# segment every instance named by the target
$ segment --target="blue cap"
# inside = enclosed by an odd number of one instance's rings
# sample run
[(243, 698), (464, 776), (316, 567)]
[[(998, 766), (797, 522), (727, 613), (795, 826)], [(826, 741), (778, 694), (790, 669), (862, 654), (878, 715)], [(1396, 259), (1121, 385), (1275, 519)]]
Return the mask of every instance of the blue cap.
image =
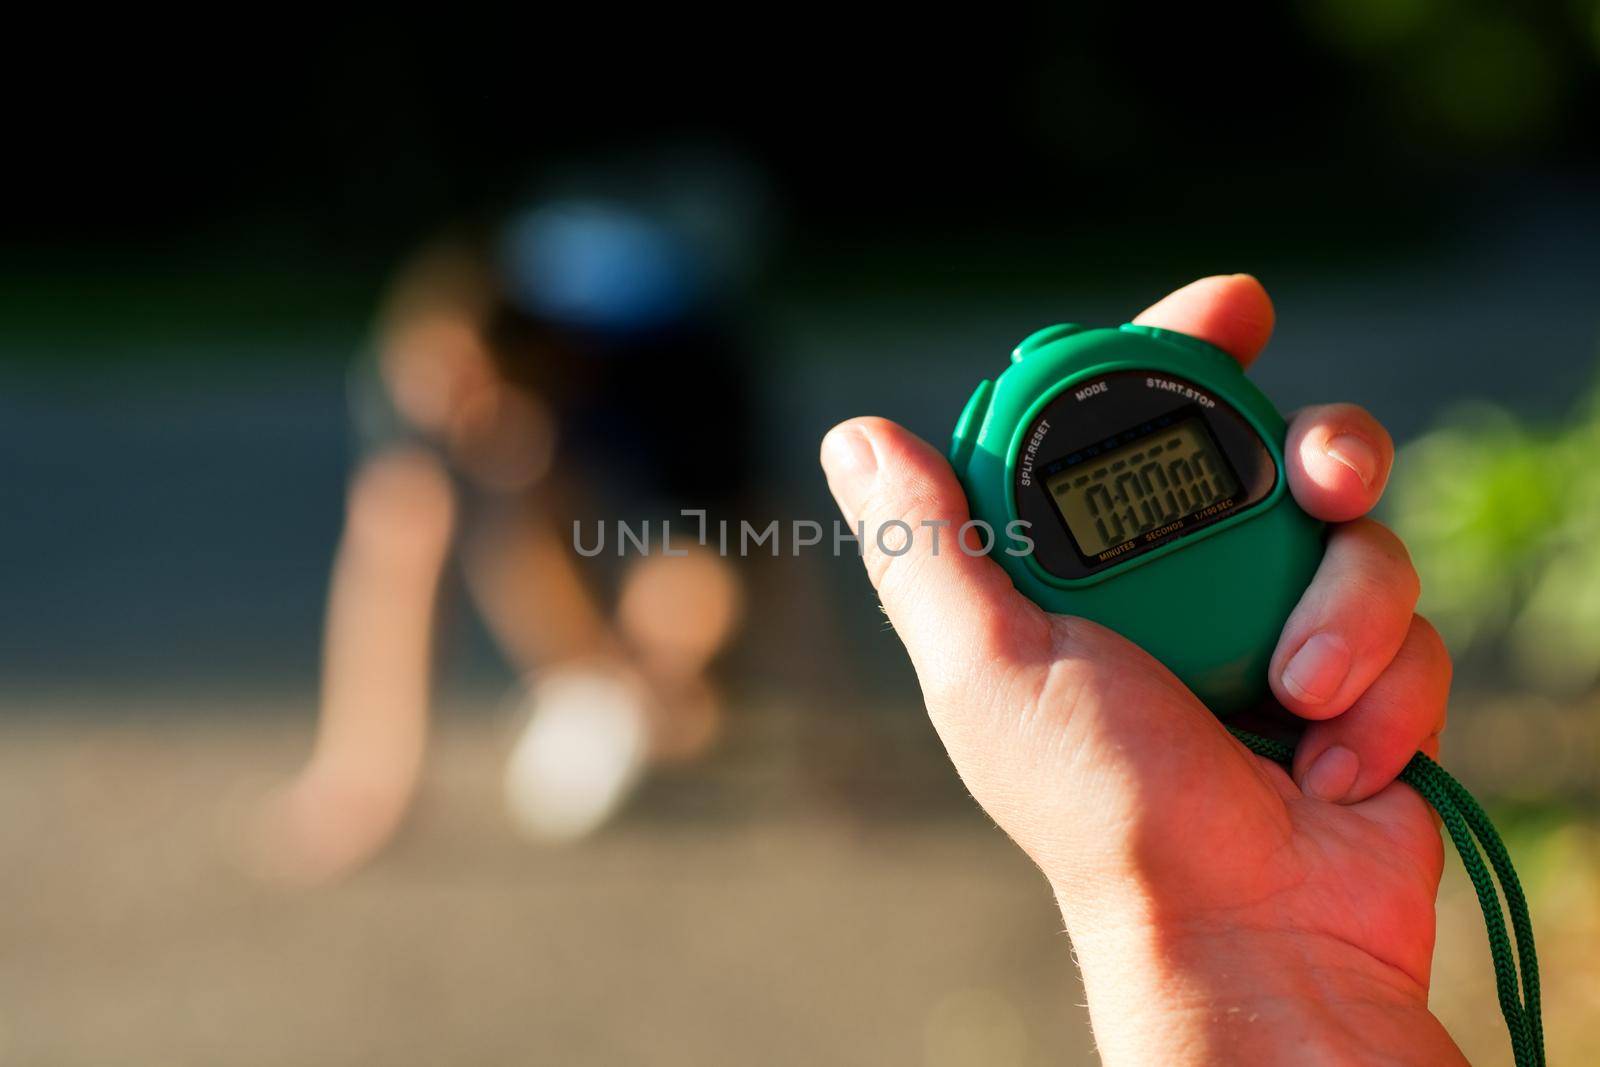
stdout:
[(501, 255), (510, 299), (525, 311), (555, 321), (583, 328), (621, 332), (647, 330), (668, 325), (693, 313), (704, 297), (708, 283), (706, 269), (689, 240), (661, 222), (619, 204), (600, 200), (573, 199), (548, 203), (513, 217), (502, 233)]

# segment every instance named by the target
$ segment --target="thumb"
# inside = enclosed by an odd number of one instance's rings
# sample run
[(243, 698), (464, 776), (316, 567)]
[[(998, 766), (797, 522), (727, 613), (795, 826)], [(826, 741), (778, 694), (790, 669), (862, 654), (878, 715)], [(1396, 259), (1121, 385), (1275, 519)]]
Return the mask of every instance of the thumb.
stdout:
[(949, 464), (932, 446), (890, 421), (870, 417), (850, 420), (834, 428), (823, 440), (820, 458), (834, 497), (859, 538), (866, 569), (894, 628), (907, 647), (929, 703), (963, 685), (986, 665), (1041, 655), (1049, 643), (1048, 622), (1043, 612), (1015, 591), (1003, 570), (969, 540), (982, 532), (968, 528), (968, 541), (960, 540), (970, 517), (965, 496)]

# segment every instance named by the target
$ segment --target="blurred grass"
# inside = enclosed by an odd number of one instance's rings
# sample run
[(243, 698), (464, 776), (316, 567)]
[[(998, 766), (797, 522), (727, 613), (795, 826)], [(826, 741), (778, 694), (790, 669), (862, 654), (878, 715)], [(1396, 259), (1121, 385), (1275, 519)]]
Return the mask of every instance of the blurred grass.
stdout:
[(1422, 611), (1437, 623), (1457, 655), (1509, 663), (1522, 684), (1541, 692), (1583, 694), (1600, 681), (1600, 388), (1591, 387), (1564, 421), (1537, 424), (1482, 401), (1447, 413), (1433, 429), (1406, 447), (1398, 459), (1387, 507), (1396, 529), (1409, 546), (1423, 580)]

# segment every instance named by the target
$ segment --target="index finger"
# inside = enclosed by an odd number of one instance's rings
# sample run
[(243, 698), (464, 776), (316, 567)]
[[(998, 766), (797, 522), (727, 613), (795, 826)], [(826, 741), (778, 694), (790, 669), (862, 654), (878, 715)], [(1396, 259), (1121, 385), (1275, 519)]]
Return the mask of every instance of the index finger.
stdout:
[(1169, 294), (1134, 318), (1133, 323), (1177, 331), (1203, 340), (1229, 353), (1247, 369), (1263, 350), (1272, 333), (1275, 317), (1272, 301), (1259, 281), (1247, 273), (1201, 278)]

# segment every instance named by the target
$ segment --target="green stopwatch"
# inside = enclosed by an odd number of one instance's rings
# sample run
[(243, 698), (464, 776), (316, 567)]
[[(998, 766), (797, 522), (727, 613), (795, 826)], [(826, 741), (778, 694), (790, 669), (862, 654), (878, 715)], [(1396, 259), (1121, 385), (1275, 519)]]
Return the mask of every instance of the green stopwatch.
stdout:
[(1290, 612), (1309, 583), (1324, 551), (1324, 526), (1299, 509), (1288, 489), (1284, 463), (1285, 420), (1230, 355), (1203, 341), (1174, 331), (1135, 325), (1096, 329), (1066, 323), (1035, 332), (1016, 347), (1004, 373), (977, 386), (954, 431), (949, 457), (969, 499), (973, 518), (996, 530), (1025, 524), (1032, 551), (994, 553), (1019, 590), (1048, 611), (1085, 617), (1119, 632), (1155, 656), (1220, 716), (1258, 702), (1267, 692), (1267, 663)]
[[(1159, 659), (1220, 717), (1250, 706), (1267, 694), (1267, 664), (1290, 612), (1313, 577), (1324, 551), (1324, 526), (1300, 510), (1288, 489), (1284, 460), (1285, 420), (1230, 356), (1208, 343), (1174, 331), (1135, 325), (1100, 330), (1066, 323), (1035, 332), (1013, 351), (1009, 368), (974, 391), (955, 427), (949, 457), (969, 499), (973, 520), (986, 524), (990, 548), (1002, 528), (1016, 546), (993, 554), (1021, 592), (1049, 611), (1089, 618), (1123, 634)], [(1486, 923), (1498, 994), (1516, 1065), (1543, 1067), (1545, 1062), (1538, 966), (1527, 902), (1502, 840), (1472, 795), (1427, 756), (1418, 752), (1399, 775), (1438, 812), (1472, 882)], [(1249, 750), (1286, 767), (1294, 756), (1290, 746), (1229, 726), (1230, 732)]]

